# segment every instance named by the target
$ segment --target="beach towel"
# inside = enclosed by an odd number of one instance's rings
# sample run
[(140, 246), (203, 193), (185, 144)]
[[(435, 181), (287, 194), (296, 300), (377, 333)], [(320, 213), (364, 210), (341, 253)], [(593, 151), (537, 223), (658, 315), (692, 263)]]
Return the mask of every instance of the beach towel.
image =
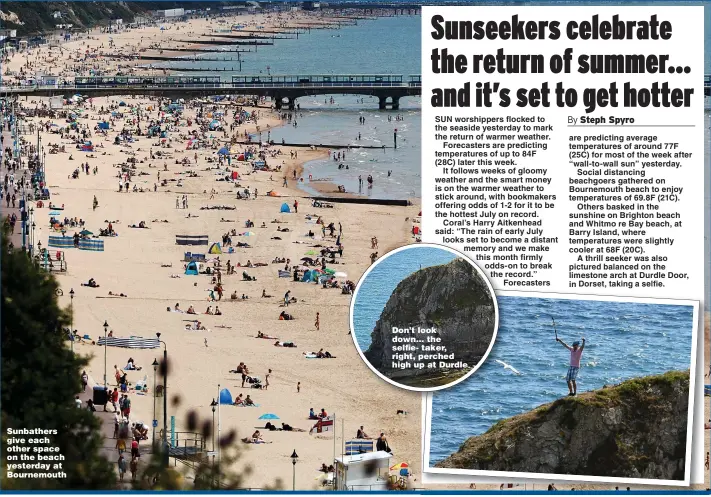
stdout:
[(257, 404), (249, 405), (240, 404), (235, 406), (236, 407), (258, 407), (261, 405)]

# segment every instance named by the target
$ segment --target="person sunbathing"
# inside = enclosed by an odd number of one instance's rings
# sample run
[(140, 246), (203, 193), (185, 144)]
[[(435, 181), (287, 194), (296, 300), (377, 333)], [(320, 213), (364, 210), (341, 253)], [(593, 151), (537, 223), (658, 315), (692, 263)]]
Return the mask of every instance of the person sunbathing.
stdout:
[(196, 313), (192, 305), (191, 304), (186, 312), (188, 314), (196, 314)]
[(98, 288), (99, 286), (96, 282), (94, 278), (90, 278), (87, 283), (83, 283), (80, 285), (94, 288)]
[(265, 429), (269, 430), (270, 431), (278, 431), (279, 429), (274, 425), (271, 422), (267, 421), (267, 422), (265, 425)]
[(213, 315), (213, 312), (211, 306), (208, 306), (205, 312), (205, 314), (209, 315)]
[(292, 315), (289, 314), (284, 311), (282, 311), (279, 316), (279, 320), (292, 320), (294, 319)]
[(234, 406), (242, 406), (244, 402), (242, 398), (242, 394), (240, 393), (237, 397), (233, 403)]
[(231, 295), (230, 299), (233, 300), (237, 300), (238, 298), (237, 291), (234, 291)]
[(256, 338), (270, 339), (279, 340), (277, 339), (279, 338), (268, 335), (266, 335), (260, 331), (258, 331)]
[(184, 312), (179, 308), (179, 303), (176, 303), (174, 307), (174, 308), (173, 312), (177, 312), (182, 313)]
[(256, 281), (256, 277), (253, 277), (249, 275), (248, 274), (246, 271), (243, 271), (242, 278), (243, 276), (243, 281)]
[(261, 297), (264, 298), (272, 298), (272, 295), (269, 295), (267, 294), (265, 289), (263, 289)]
[(222, 315), (222, 312), (220, 311), (218, 306), (216, 306), (215, 310), (214, 315)]
[(274, 344), (274, 346), (281, 347), (292, 348), (296, 348), (297, 346), (292, 342), (280, 342), (278, 339)]
[(261, 434), (259, 430), (256, 430), (253, 434), (251, 438), (256, 444), (256, 441), (263, 441)]
[(306, 430), (299, 428), (295, 428), (288, 424), (284, 423), (282, 423), (282, 431), (304, 432), (306, 431)]
[(319, 419), (319, 418), (314, 411), (313, 408), (310, 408), (309, 414), (309, 418), (308, 419), (316, 420)]
[(248, 394), (244, 400), (244, 405), (247, 406), (254, 406), (255, 404), (251, 398), (250, 397)]

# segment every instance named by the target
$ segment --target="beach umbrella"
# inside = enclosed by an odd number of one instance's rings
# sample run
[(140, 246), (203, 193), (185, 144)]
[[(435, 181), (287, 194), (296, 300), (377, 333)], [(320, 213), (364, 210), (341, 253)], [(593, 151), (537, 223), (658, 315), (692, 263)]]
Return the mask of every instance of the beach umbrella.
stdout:
[(277, 420), (281, 419), (275, 414), (271, 413), (268, 413), (264, 414), (257, 419), (261, 420)]
[(225, 146), (218, 151), (218, 155), (229, 155), (230, 153), (229, 151)]
[(393, 471), (397, 471), (402, 469), (409, 468), (409, 464), (405, 462), (402, 462), (390, 467), (390, 470)]
[(85, 236), (93, 235), (93, 232), (85, 229), (80, 232), (80, 235)]

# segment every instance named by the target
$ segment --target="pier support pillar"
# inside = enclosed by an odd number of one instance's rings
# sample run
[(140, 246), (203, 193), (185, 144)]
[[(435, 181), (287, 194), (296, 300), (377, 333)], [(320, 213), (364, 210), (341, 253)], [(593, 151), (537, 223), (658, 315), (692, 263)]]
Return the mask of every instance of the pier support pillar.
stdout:
[(400, 97), (392, 97), (392, 110), (399, 110), (399, 103)]
[(276, 95), (274, 98), (275, 104), (275, 109), (277, 110), (281, 110), (282, 106), (282, 99), (280, 96)]
[(381, 96), (379, 96), (379, 109), (382, 110), (386, 109), (387, 101), (387, 97)]
[(291, 111), (294, 111), (295, 109), (295, 98), (291, 97), (288, 97), (287, 100), (288, 109)]

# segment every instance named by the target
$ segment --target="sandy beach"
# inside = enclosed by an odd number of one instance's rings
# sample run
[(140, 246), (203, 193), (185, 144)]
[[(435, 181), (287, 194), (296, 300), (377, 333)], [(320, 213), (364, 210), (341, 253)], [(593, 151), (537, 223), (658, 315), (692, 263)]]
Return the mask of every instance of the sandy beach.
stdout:
[[(134, 129), (132, 109), (142, 109), (144, 131), (148, 120), (158, 118), (156, 101), (118, 96), (79, 103), (64, 110), (81, 111), (78, 126), (92, 132), (93, 154), (76, 150), (76, 132), (61, 137), (43, 128), (39, 135), (46, 151), (55, 143), (67, 152), (46, 155), (46, 176), (53, 206), (65, 206), (60, 217), (84, 219), (86, 228), (97, 234), (111, 222), (117, 237), (103, 237), (105, 252), (65, 250), (68, 271), (58, 277), (64, 293), (60, 303), (69, 307), (69, 289), (74, 289), (74, 328), (94, 340), (103, 335), (104, 320), (115, 337), (154, 337), (158, 331), (167, 345), (170, 367), (168, 382), (169, 415), (176, 417), (176, 431), (184, 431), (188, 413), (194, 409), (203, 420), (211, 419), (210, 403), (218, 394), (218, 384), (236, 396), (249, 394), (259, 408), (221, 406), (221, 434), (236, 428), (239, 438), (250, 436), (260, 426), (266, 445), (240, 444), (244, 451), (237, 468), (249, 465), (254, 469), (243, 485), (260, 489), (280, 478), (291, 489), (291, 451), (298, 451), (297, 489), (317, 488), (318, 467), (333, 461), (333, 433), (309, 435), (308, 431), (316, 422), (307, 419), (310, 407), (336, 415), (337, 452), (340, 457), (343, 432), (349, 441), (362, 424), (373, 438), (385, 432), (394, 453), (393, 463), (408, 461), (417, 480), (420, 472), (420, 397), (381, 382), (361, 361), (348, 330), (350, 294), (277, 276), (286, 263), (271, 263), (276, 258), (290, 259), (292, 267), (314, 246), (335, 246), (336, 237), (323, 236), (316, 219), (342, 226), (343, 255), (331, 267), (355, 282), (370, 264), (371, 237), (378, 237), (380, 253), (413, 241), (410, 230), (420, 208), (335, 204), (333, 208), (314, 208), (292, 178), (302, 176), (303, 163), (326, 154), (325, 150), (297, 149), (298, 159), (293, 159), (288, 148), (271, 147), (267, 163), (282, 172), (252, 171), (250, 163), (233, 160), (231, 169), (241, 174), (237, 184), (218, 181), (217, 150), (230, 142), (219, 132), (212, 147), (186, 151), (186, 141), (178, 137), (196, 126), (175, 127), (162, 148), (158, 137), (134, 136), (134, 143), (115, 145), (113, 138), (124, 126)], [(95, 51), (107, 53), (142, 49), (157, 41), (165, 47), (177, 33), (186, 38), (214, 29), (214, 20), (199, 20), (162, 31), (157, 26), (110, 35), (93, 31), (89, 37), (11, 57), (5, 68), (11, 71), (40, 64), (55, 75), (73, 63), (100, 68), (106, 74), (120, 70), (121, 62), (102, 57), (80, 60), (78, 54)], [(224, 296), (219, 302), (208, 302), (211, 275), (184, 275), (184, 252), (205, 253), (209, 247), (176, 246), (175, 235), (207, 235), (211, 242), (222, 242), (223, 233), (252, 231), (253, 236), (232, 236), (232, 243), (246, 242), (251, 246), (220, 255)], [(131, 384), (146, 377), (150, 389), (153, 385), (152, 360), (162, 357), (162, 351), (107, 348), (108, 386), (115, 387), (114, 364), (123, 369), (130, 355), (143, 370), (128, 373)], [(265, 108), (243, 107), (246, 112), (259, 114), (259, 119), (234, 128), (235, 137), (281, 125), (280, 115)], [(97, 385), (104, 382), (104, 347), (79, 342), (74, 350), (92, 357), (88, 374)], [(241, 375), (229, 373), (242, 361), (264, 382), (270, 368), (268, 391), (241, 387)], [(132, 393), (132, 419), (150, 423), (153, 416), (153, 396)], [(131, 184), (144, 192), (118, 192), (120, 165), (130, 156), (137, 160)], [(46, 248), (50, 231), (47, 203), (35, 210), (37, 240)], [(268, 432), (258, 417), (265, 413), (276, 413), (281, 421), (307, 432)], [(102, 105), (122, 113), (104, 138), (93, 130), (109, 114), (98, 115)], [(297, 344), (296, 348), (274, 347), (274, 340), (256, 339), (258, 332)], [(287, 20), (252, 17), (238, 19), (242, 24), (283, 23)], [(334, 359), (305, 359), (303, 352), (328, 351)], [(259, 191), (257, 199), (237, 200), (236, 190)], [(281, 204), (299, 201), (298, 213), (280, 213)], [(255, 268), (238, 268), (227, 276), (225, 266), (229, 260), (231, 265), (266, 264)], [(72, 179), (73, 171), (87, 161), (92, 172)], [(206, 328), (205, 332), (184, 329), (195, 318)], [(178, 303), (183, 311), (193, 306), (198, 315), (169, 312)], [(187, 195), (188, 209), (176, 209), (176, 197)], [(283, 297), (289, 290), (297, 302), (283, 309)], [(47, 98), (21, 102), (26, 108), (47, 103)], [(221, 316), (203, 314), (208, 306), (220, 308)], [(47, 123), (48, 119), (27, 118), (24, 125)], [(278, 320), (284, 309), (294, 317), (293, 321)], [(230, 206), (236, 210), (200, 210), (212, 206)], [(234, 159), (247, 147), (233, 144)], [(100, 288), (81, 286), (93, 277)], [(53, 119), (54, 128), (66, 126), (65, 119)], [(151, 160), (150, 151), (169, 155)], [(148, 229), (129, 228), (144, 220)], [(186, 109), (184, 116), (193, 118), (197, 109)], [(257, 280), (243, 281), (242, 270)], [(186, 157), (192, 162), (186, 166), (175, 164)], [(82, 229), (66, 228), (67, 237)], [(233, 122), (227, 107), (225, 125)], [(315, 327), (316, 312), (320, 313), (319, 331)], [(319, 185), (321, 190), (332, 191), (331, 185)], [(98, 207), (92, 211), (93, 196), (97, 197)], [(264, 195), (274, 189), (278, 196)], [(25, 135), (32, 142), (37, 135)]]

